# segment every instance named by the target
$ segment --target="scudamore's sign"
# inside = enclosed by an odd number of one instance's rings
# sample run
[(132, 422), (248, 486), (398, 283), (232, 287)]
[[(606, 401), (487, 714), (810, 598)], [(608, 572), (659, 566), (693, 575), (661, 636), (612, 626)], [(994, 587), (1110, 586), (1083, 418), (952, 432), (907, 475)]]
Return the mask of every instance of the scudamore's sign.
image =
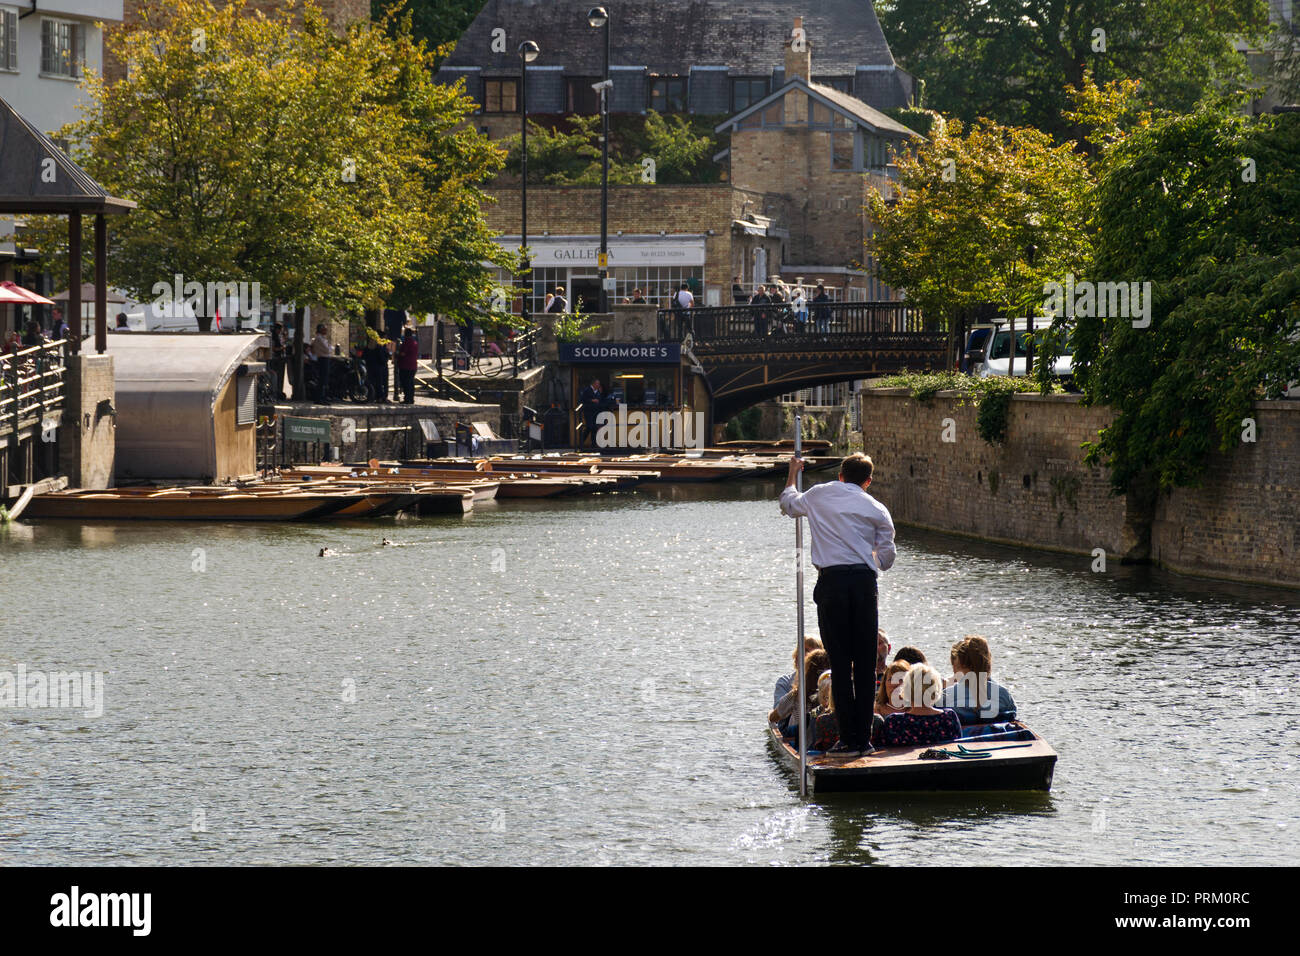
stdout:
[(559, 361), (572, 364), (595, 363), (637, 363), (674, 364), (680, 362), (680, 343), (560, 343), (559, 348)]

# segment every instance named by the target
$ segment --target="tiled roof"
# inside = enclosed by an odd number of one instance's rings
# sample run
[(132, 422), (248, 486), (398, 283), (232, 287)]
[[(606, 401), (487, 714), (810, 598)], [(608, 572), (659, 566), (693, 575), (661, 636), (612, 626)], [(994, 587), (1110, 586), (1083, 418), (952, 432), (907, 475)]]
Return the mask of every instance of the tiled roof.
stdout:
[(917, 136), (917, 133), (861, 100), (843, 92), (827, 86), (815, 83), (809, 83), (808, 88), (829, 100), (853, 116), (878, 130), (892, 132), (902, 135)]
[[(794, 18), (802, 15), (818, 76), (851, 75), (858, 66), (887, 66), (895, 63), (870, 0), (614, 0), (607, 7), (611, 15), (611, 65), (645, 66), (652, 73), (687, 74), (692, 66), (727, 65), (734, 75), (767, 76), (784, 64), (784, 44), (789, 40)], [(571, 74), (598, 75), (603, 64), (599, 32), (587, 25), (586, 16), (593, 0), (488, 0), (443, 66), (450, 67), (480, 66), (486, 72), (512, 72), (518, 70), (517, 46), (530, 38), (542, 48), (537, 65), (561, 65)], [(492, 52), (493, 30), (504, 29), (504, 52)]]
[(809, 83), (796, 76), (784, 85), (742, 111), (730, 117), (715, 129), (720, 132), (734, 126), (745, 117), (763, 110), (770, 104), (781, 99), (792, 90), (802, 89), (817, 97), (822, 98), (828, 105), (876, 131), (897, 136), (917, 137), (919, 134), (855, 97), (821, 84)]

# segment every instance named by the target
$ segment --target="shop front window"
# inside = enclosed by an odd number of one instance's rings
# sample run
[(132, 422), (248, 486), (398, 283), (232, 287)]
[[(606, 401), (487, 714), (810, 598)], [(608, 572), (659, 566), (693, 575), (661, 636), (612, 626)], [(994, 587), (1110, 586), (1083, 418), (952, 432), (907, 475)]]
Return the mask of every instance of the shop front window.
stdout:
[(612, 368), (602, 371), (602, 380), (606, 382), (610, 395), (617, 403), (638, 408), (663, 408), (675, 405), (675, 367), (667, 366), (662, 369), (646, 367), (636, 369), (622, 368)]
[(702, 295), (703, 267), (689, 267), (617, 267), (609, 270), (616, 283), (615, 302), (623, 304), (633, 303), (637, 296), (638, 291), (647, 304), (669, 309), (674, 294), (685, 281), (697, 298)]

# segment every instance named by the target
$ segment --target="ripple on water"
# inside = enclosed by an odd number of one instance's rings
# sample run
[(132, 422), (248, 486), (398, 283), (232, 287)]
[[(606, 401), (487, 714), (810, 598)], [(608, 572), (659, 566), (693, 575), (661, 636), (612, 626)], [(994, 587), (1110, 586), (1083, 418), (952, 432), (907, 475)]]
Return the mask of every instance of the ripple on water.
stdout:
[[(788, 665), (795, 630), (793, 532), (761, 485), (587, 501), (497, 506), (466, 521), (431, 520), (327, 527), (30, 526), (31, 535), (0, 537), (7, 607), (46, 607), (39, 630), (0, 614), (0, 665), (107, 671), (103, 718), (69, 712), (0, 710), (0, 861), (32, 863), (580, 863), (1127, 864), (1272, 863), (1298, 808), (1300, 597), (1179, 578), (1140, 568), (1092, 574), (1084, 557), (1036, 555), (901, 529), (899, 562), (881, 583), (881, 621), (895, 646), (915, 644), (937, 663), (962, 633), (985, 633), (993, 643), (996, 669), (1028, 718), (1061, 752), (1052, 794), (920, 795), (799, 801), (791, 777), (770, 757), (762, 723), (775, 677)], [(50, 605), (47, 580), (54, 567), (61, 579), (82, 581), (77, 601)], [(207, 572), (191, 570), (193, 548), (205, 548)], [(343, 552), (339, 559), (316, 559), (325, 545)], [(807, 566), (808, 622), (816, 628)]]

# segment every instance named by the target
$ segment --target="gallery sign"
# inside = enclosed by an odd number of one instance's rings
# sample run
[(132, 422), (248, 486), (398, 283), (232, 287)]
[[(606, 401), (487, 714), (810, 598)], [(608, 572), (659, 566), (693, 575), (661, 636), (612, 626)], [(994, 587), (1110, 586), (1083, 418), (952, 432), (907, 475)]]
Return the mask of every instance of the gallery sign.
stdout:
[[(665, 266), (702, 267), (705, 263), (705, 237), (693, 236), (652, 237), (621, 237), (608, 240), (608, 268)], [(532, 254), (531, 264), (534, 268), (590, 266), (594, 269), (599, 267), (599, 237), (573, 236), (569, 237), (530, 237), (528, 246)], [(518, 248), (518, 237), (503, 237), (497, 240), (505, 248), (514, 249)]]

